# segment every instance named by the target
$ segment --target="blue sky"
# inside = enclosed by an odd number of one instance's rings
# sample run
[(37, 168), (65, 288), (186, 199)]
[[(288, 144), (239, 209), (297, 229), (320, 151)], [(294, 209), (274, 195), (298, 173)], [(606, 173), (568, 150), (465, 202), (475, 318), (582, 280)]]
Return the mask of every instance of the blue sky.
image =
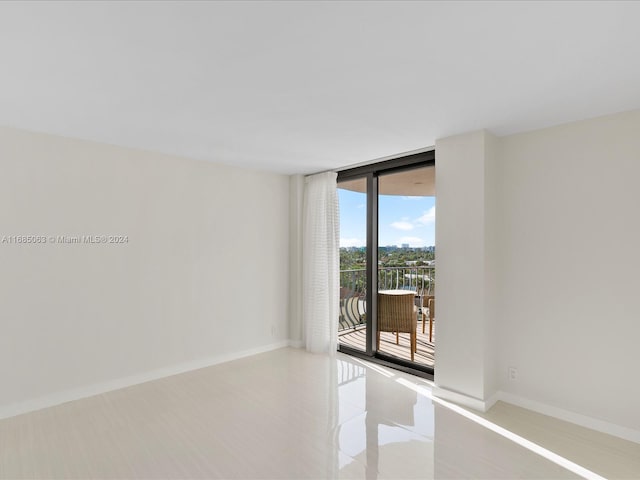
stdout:
[[(379, 246), (384, 246), (408, 244), (412, 247), (421, 247), (435, 245), (435, 197), (419, 197), (380, 195), (379, 200)], [(340, 247), (364, 246), (366, 242), (366, 194), (355, 192), (338, 188), (340, 207)]]

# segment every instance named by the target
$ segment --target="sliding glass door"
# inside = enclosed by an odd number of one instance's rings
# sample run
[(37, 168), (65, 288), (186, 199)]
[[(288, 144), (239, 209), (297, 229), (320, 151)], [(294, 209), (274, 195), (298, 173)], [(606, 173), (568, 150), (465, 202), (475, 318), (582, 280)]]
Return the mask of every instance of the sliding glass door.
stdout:
[(340, 305), (338, 342), (340, 351), (363, 356), (410, 371), (432, 374), (434, 369), (435, 333), (433, 313), (435, 277), (435, 155), (432, 151), (341, 172), (338, 177), (338, 189), (340, 204)]

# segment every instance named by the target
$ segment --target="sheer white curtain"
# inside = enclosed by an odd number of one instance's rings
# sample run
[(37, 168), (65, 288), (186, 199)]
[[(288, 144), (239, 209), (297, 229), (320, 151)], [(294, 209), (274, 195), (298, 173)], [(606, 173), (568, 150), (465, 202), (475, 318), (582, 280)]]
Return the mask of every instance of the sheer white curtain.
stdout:
[(312, 352), (320, 352), (335, 353), (337, 346), (337, 329), (339, 310), (339, 211), (337, 189), (337, 174), (333, 171), (310, 176), (305, 179), (303, 210), (303, 316), (304, 340), (306, 349)]

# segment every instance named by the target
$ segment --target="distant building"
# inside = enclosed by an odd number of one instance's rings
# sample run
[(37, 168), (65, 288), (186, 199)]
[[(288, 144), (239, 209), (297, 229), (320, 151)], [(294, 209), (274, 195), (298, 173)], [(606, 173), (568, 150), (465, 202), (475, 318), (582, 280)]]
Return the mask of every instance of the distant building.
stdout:
[(401, 245), (401, 247), (406, 249), (410, 248), (410, 245), (407, 243), (405, 243)]

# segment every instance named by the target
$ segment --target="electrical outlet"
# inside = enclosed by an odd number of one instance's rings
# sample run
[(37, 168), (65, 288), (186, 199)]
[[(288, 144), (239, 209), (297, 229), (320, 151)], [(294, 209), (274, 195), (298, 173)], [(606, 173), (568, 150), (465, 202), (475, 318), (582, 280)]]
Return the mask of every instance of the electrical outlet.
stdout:
[(518, 372), (517, 368), (513, 367), (509, 367), (508, 370), (508, 379), (511, 381), (516, 381), (518, 378)]

